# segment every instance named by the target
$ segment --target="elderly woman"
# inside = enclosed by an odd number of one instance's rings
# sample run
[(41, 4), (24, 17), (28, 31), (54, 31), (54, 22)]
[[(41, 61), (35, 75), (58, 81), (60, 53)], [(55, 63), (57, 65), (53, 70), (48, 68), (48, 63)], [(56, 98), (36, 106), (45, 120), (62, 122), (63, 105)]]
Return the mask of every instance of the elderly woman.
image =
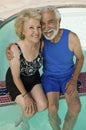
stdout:
[[(20, 40), (15, 42), (11, 47), (11, 50), (14, 54), (14, 58), (11, 60), (9, 60), (9, 64), (10, 66), (6, 74), (6, 85), (9, 92), (12, 98), (17, 104), (21, 106), (23, 115), (23, 117), (30, 117), (34, 115), (36, 111), (42, 111), (47, 108), (47, 101), (41, 86), (40, 79), (40, 75), (39, 70), (42, 65), (43, 59), (41, 51), (42, 51), (42, 42), (40, 42), (41, 36), (41, 15), (35, 10), (31, 9), (27, 9), (20, 12), (16, 20), (15, 26), (17, 35), (20, 39)], [(25, 130), (29, 129), (27, 124), (26, 126), (23, 126)]]

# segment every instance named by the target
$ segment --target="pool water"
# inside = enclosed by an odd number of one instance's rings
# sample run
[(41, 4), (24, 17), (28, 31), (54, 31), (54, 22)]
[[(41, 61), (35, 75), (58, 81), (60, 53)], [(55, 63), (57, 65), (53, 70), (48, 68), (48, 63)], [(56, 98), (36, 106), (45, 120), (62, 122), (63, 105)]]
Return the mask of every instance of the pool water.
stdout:
[[(21, 125), (17, 127), (15, 127), (15, 124), (16, 118), (17, 120), (20, 114), (20, 110), (19, 106), (15, 104), (15, 105), (4, 106), (0, 107), (0, 130), (22, 130), (21, 127)], [(28, 123), (30, 124), (30, 130), (52, 130), (49, 124), (48, 119), (48, 115), (47, 117), (48, 112), (46, 109), (45, 111), (35, 114), (34, 117), (32, 117), (29, 121), (28, 119)], [(85, 117), (86, 113), (85, 115), (86, 111), (86, 96), (81, 96), (80, 99), (82, 104), (82, 108), (80, 113), (76, 124), (74, 130), (86, 130), (86, 115)], [(67, 111), (67, 107), (66, 103), (64, 99), (60, 99), (59, 114), (60, 117), (62, 121), (62, 123), (63, 125), (64, 118)], [(62, 125), (60, 126), (62, 127)]]

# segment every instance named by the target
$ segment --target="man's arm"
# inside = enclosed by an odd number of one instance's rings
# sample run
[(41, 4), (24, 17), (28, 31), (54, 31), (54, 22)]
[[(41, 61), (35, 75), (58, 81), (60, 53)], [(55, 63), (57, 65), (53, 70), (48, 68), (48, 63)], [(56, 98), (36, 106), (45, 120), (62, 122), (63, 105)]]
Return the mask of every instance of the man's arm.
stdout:
[(78, 37), (75, 33), (71, 33), (73, 34), (70, 34), (70, 44), (72, 44), (73, 51), (76, 58), (75, 68), (74, 73), (72, 79), (76, 81), (77, 81), (79, 75), (82, 67), (83, 65), (84, 60), (84, 56), (82, 50), (79, 38)]
[(66, 86), (66, 90), (67, 94), (73, 95), (71, 94), (75, 93), (73, 92), (77, 90), (77, 83), (78, 77), (80, 73), (81, 69), (83, 65), (84, 57), (82, 51), (80, 42), (78, 36), (74, 33), (71, 32), (69, 35), (69, 47), (71, 51), (73, 51), (76, 58), (75, 69), (73, 75), (71, 79), (67, 84)]

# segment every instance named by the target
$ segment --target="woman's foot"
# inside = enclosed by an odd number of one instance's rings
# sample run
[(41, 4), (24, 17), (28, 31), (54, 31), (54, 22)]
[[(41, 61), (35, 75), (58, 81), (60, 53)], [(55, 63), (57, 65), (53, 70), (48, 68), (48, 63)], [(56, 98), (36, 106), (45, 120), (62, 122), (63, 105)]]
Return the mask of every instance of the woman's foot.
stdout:
[(29, 127), (28, 119), (24, 117), (23, 116), (23, 120), (21, 125), (22, 129), (23, 130), (30, 130), (30, 125)]
[(22, 121), (23, 123), (23, 117), (21, 116), (20, 118), (15, 121), (15, 127), (18, 127), (21, 123)]

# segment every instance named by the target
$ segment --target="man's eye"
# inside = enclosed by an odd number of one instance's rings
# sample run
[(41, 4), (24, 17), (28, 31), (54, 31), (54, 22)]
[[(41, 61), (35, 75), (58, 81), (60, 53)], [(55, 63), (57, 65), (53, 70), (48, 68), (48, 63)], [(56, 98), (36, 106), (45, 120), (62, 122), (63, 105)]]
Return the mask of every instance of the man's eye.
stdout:
[(52, 20), (48, 22), (50, 23), (50, 24), (55, 22), (56, 21)]
[(41, 27), (42, 26), (38, 26), (39, 30)]

